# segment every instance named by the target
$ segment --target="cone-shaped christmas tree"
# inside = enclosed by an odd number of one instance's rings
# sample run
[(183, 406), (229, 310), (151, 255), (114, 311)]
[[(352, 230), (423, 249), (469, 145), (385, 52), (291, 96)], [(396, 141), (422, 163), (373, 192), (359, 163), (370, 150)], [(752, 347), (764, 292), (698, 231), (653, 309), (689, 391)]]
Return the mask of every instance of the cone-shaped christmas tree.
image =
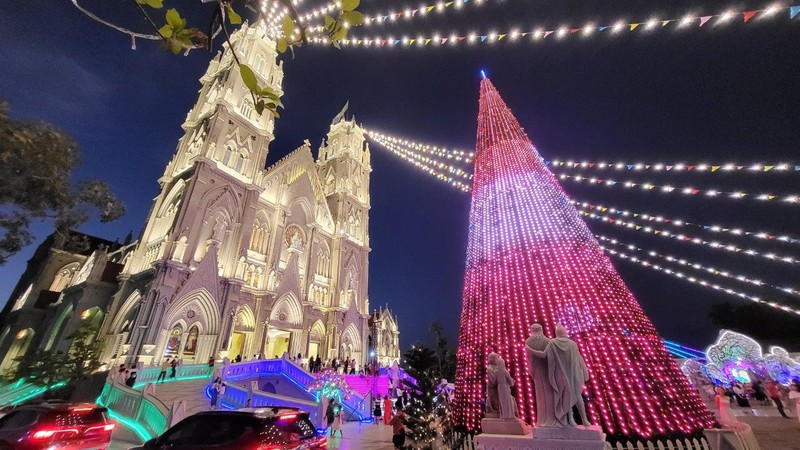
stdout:
[(516, 396), (521, 418), (535, 424), (534, 388), (529, 373), (529, 363), (524, 344), (533, 323), (541, 323), (547, 336), (554, 337), (556, 324), (563, 324), (577, 343), (588, 367), (590, 378), (584, 392), (590, 419), (611, 436), (648, 439), (691, 434), (713, 425), (714, 419), (664, 346), (661, 338), (591, 233), (488, 78), (481, 83), (475, 170), (459, 341), (454, 412), (457, 422), (472, 430), (478, 429), (485, 395), (485, 369), (487, 353), (494, 350), (501, 354), (516, 382)]

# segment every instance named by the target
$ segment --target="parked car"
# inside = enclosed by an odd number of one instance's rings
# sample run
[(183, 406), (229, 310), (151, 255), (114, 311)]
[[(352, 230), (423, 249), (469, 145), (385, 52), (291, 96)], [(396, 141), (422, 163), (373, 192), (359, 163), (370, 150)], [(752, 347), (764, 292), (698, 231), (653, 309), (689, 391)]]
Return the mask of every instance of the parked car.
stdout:
[(205, 449), (239, 450), (243, 449), (254, 450), (284, 450), (297, 449), (310, 450), (327, 449), (327, 441), (324, 436), (320, 436), (306, 413), (294, 408), (258, 408), (233, 411), (215, 411), (198, 413), (185, 419), (166, 431), (159, 437), (131, 450), (139, 450), (168, 449), (172, 450)]
[(117, 424), (108, 419), (107, 409), (94, 404), (80, 403), (42, 403), (17, 406), (0, 419), (0, 449), (31, 450), (47, 449), (70, 450), (106, 448), (110, 443), (112, 433)]

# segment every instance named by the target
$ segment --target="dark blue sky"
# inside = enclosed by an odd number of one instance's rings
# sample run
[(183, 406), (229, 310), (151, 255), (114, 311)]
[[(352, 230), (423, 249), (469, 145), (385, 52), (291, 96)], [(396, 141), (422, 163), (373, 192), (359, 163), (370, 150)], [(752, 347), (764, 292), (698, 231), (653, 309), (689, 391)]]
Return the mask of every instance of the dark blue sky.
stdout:
[[(781, 12), (780, 18), (696, 29), (669, 29), (543, 42), (453, 48), (363, 49), (302, 48), (285, 60), (285, 109), (276, 127), (276, 142), (270, 147), (269, 162), (274, 162), (309, 138), (316, 148), (342, 104), (350, 99), (351, 111), (366, 126), (422, 141), (465, 148), (474, 148), (479, 68), (487, 68), (493, 81), (545, 158), (588, 158), (597, 160), (787, 162), (798, 163), (800, 98), (797, 82), (800, 69), (800, 18), (791, 21)], [(184, 117), (194, 101), (209, 56), (201, 52), (175, 57), (142, 40), (134, 52), (128, 37), (96, 24), (76, 11), (68, 1), (31, 0), (0, 4), (0, 97), (9, 100), (12, 117), (50, 121), (74, 136), (81, 145), (85, 160), (77, 175), (108, 180), (129, 208), (125, 217), (112, 224), (88, 223), (82, 231), (113, 239), (139, 232), (157, 189), (156, 181), (174, 151)], [(373, 145), (370, 299), (373, 306), (388, 304), (399, 315), (402, 345), (429, 338), (427, 326), (440, 319), (452, 340), (457, 336), (470, 197), (446, 186)], [(610, 24), (622, 17), (631, 21), (720, 13), (726, 6), (741, 9), (765, 7), (765, 3), (700, 1), (574, 1), (502, 0), (395, 27), (363, 29), (367, 35), (399, 35), (433, 29), (441, 32), (543, 27), (578, 26), (590, 21)], [(796, 224), (797, 207), (740, 201), (691, 199), (568, 184), (563, 187), (575, 198), (707, 223), (799, 233)], [(710, 304), (728, 297), (621, 261), (615, 264), (664, 337), (696, 346), (706, 346), (716, 334), (707, 317)], [(591, 229), (651, 248), (761, 277), (776, 284), (792, 284), (798, 272), (790, 267), (672, 242), (590, 222)], [(732, 186), (747, 191), (800, 192), (797, 176), (670, 175), (669, 183), (721, 188)], [(0, 299), (6, 299), (34, 248), (27, 248), (0, 269)], [(126, 4), (86, 0), (86, 5), (146, 32), (146, 27)], [(360, 9), (367, 14), (416, 4), (401, 1), (363, 0)], [(49, 223), (37, 227), (40, 239), (49, 232)], [(655, 179), (651, 176), (617, 174), (622, 178)]]

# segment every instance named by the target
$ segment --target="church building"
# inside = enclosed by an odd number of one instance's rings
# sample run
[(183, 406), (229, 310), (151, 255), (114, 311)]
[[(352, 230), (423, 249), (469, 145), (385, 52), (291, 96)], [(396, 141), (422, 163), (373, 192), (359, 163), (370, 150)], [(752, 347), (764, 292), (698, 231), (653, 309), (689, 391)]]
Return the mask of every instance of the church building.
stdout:
[[(187, 364), (208, 362), (209, 358), (296, 355), (356, 360), (359, 368), (367, 362), (370, 321), (368, 291), (370, 151), (361, 127), (341, 114), (335, 118), (315, 160), (309, 141), (264, 170), (275, 122), (269, 112), (257, 114), (229, 48), (212, 61), (202, 79), (199, 97), (182, 126), (185, 132), (159, 183), (160, 188), (139, 239), (122, 253), (115, 292), (106, 296), (98, 338), (104, 340), (103, 362), (110, 364), (141, 362), (148, 366), (176, 356)], [(244, 26), (231, 39), (240, 61), (253, 69), (261, 86), (269, 86), (280, 94), (283, 72), (274, 44), (260, 28)], [(74, 308), (64, 314), (63, 298), (49, 307), (71, 318), (51, 325), (47, 333), (62, 336), (65, 328), (74, 328), (83, 311)]]

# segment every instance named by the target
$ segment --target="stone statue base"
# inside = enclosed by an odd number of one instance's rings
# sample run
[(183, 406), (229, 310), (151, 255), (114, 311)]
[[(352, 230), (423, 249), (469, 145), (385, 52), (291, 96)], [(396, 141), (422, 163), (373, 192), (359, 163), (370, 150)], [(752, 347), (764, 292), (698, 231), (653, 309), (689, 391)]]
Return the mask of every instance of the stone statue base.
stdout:
[(538, 427), (534, 428), (530, 434), (522, 435), (507, 435), (482, 433), (476, 437), (476, 441), (478, 450), (602, 450), (606, 447), (605, 437), (600, 428), (596, 426), (586, 428), (581, 426), (564, 428)]
[(504, 419), (487, 417), (487, 418), (482, 419), (481, 424), (482, 434), (500, 435), (528, 435), (531, 431), (531, 426), (528, 425), (520, 419)]

